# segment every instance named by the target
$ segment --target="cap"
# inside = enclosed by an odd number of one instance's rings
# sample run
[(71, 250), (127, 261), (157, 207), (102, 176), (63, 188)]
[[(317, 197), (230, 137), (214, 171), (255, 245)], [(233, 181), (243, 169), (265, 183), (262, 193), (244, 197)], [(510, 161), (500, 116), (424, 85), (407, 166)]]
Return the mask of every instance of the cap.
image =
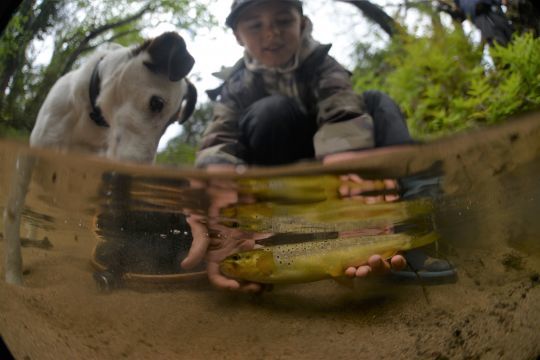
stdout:
[(251, 5), (259, 4), (267, 2), (285, 2), (289, 3), (297, 8), (302, 12), (302, 1), (296, 0), (234, 0), (232, 4), (230, 13), (226, 19), (226, 25), (232, 28), (235, 26), (239, 16), (241, 13), (243, 11)]

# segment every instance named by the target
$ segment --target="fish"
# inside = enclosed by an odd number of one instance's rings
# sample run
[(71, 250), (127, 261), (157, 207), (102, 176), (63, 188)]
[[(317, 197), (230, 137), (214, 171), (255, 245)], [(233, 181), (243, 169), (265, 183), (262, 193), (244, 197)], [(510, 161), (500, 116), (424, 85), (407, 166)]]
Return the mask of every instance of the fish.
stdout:
[(339, 278), (344, 276), (347, 268), (352, 266), (357, 267), (366, 263), (371, 255), (378, 254), (387, 260), (398, 252), (408, 250), (435, 242), (438, 238), (438, 234), (432, 231), (417, 235), (404, 232), (391, 234), (365, 236), (355, 236), (340, 238), (309, 241), (297, 243), (268, 246), (232, 254), (220, 262), (220, 271), (225, 275), (232, 278), (265, 284), (290, 284), (311, 282), (331, 278)]
[(239, 227), (248, 231), (280, 233), (306, 233), (318, 231), (349, 231), (369, 227), (380, 227), (400, 223), (419, 216), (426, 216), (433, 213), (433, 205), (430, 199), (420, 199), (412, 201), (388, 202), (373, 204), (368, 204), (352, 199), (333, 199), (310, 204), (284, 204), (273, 202), (260, 202), (249, 204), (238, 204), (221, 210), (221, 216), (234, 222)]
[(387, 189), (382, 179), (373, 179), (370, 183), (373, 188), (365, 189), (365, 184), (359, 183), (354, 181), (344, 180), (337, 174), (330, 175), (296, 176), (262, 178), (238, 179), (238, 191), (243, 194), (247, 194), (255, 196), (260, 200), (266, 200), (295, 203), (308, 203), (340, 198), (339, 193), (339, 188), (345, 185), (361, 192), (357, 195), (372, 196), (397, 193), (395, 189)]

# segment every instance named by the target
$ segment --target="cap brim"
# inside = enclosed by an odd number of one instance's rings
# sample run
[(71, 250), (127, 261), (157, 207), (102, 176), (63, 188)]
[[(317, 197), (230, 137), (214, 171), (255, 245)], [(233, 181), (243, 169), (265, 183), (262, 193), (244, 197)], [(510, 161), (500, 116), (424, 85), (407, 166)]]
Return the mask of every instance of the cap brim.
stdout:
[[(248, 2), (240, 5), (230, 13), (226, 19), (225, 24), (229, 27), (233, 29), (239, 17), (245, 10), (251, 6), (261, 4), (267, 2), (274, 1), (276, 0), (260, 0), (256, 2)], [(279, 0), (282, 2), (286, 2), (296, 4), (301, 10), (302, 6), (302, 2), (298, 0)]]

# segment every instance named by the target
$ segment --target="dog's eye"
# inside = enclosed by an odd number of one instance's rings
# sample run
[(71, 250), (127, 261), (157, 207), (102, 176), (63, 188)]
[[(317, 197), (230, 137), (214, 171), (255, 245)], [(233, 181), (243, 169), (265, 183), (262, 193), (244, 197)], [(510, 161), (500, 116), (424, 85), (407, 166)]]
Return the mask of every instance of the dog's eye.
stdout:
[(163, 110), (165, 103), (164, 99), (158, 96), (152, 96), (150, 100), (150, 110), (155, 113), (159, 113)]

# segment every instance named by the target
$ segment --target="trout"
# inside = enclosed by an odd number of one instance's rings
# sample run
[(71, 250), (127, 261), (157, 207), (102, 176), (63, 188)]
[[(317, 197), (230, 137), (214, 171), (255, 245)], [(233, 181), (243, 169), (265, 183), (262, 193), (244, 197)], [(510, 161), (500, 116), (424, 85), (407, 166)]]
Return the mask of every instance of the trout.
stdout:
[(378, 254), (387, 259), (399, 252), (433, 243), (437, 238), (436, 233), (431, 232), (423, 235), (413, 235), (405, 233), (400, 233), (384, 235), (360, 236), (332, 239), (318, 240), (292, 244), (268, 246), (231, 255), (223, 260), (220, 264), (220, 271), (228, 277), (260, 283), (275, 284), (285, 284), (311, 282), (331, 278), (343, 277), (347, 268), (352, 266), (357, 267), (366, 263), (371, 255)]
[(249, 204), (239, 204), (222, 210), (221, 215), (226, 218), (234, 220), (240, 228), (250, 231), (281, 233), (302, 233), (320, 231), (342, 231), (355, 230), (367, 227), (378, 227), (405, 222), (410, 219), (420, 216), (428, 215), (433, 212), (433, 204), (429, 199), (395, 202), (387, 202), (376, 204), (367, 204), (351, 199), (332, 199), (313, 204), (283, 204), (271, 202), (260, 202)]

